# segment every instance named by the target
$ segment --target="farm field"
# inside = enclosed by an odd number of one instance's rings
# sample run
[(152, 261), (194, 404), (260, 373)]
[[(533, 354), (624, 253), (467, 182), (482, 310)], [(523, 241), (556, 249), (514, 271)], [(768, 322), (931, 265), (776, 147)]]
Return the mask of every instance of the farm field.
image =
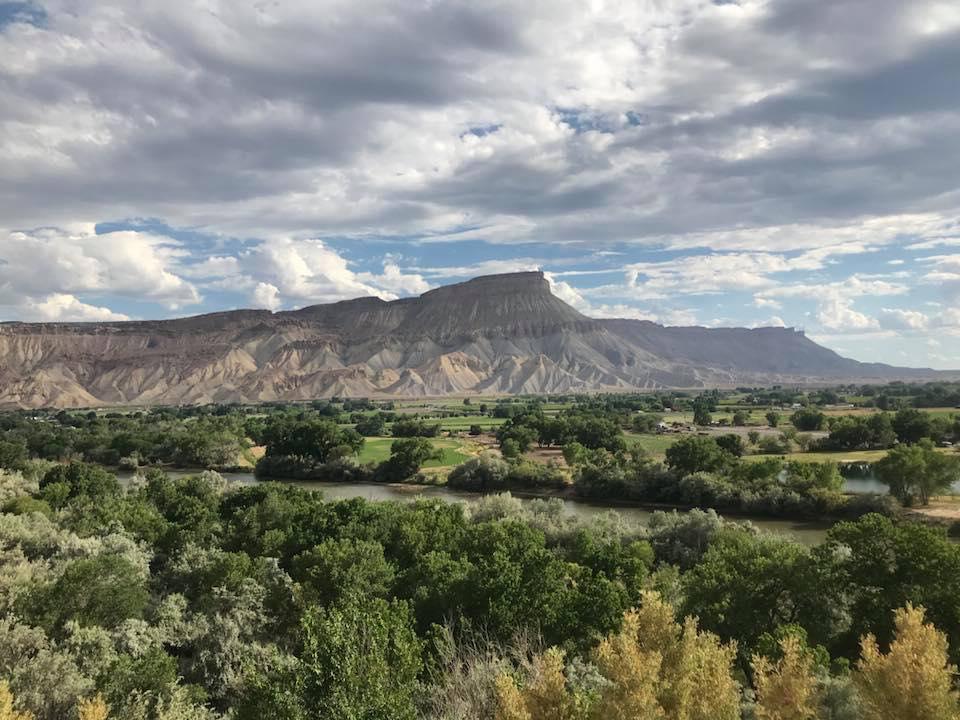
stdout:
[(641, 446), (651, 457), (660, 458), (664, 457), (666, 450), (683, 436), (675, 434), (652, 435), (654, 434), (641, 434), (628, 432), (624, 434), (628, 445)]
[(440, 422), (442, 430), (461, 431), (467, 431), (471, 425), (477, 425), (486, 430), (500, 427), (505, 421), (505, 419), (486, 416), (477, 416), (460, 416), (432, 419), (427, 419), (427, 423), (433, 423)]
[(886, 456), (887, 450), (867, 450), (861, 451), (813, 452), (800, 452), (790, 453), (782, 456), (776, 455), (745, 455), (743, 459), (749, 461), (759, 461), (773, 457), (784, 457), (790, 461), (813, 463), (831, 462), (841, 464), (861, 464), (874, 463)]
[[(438, 467), (451, 467), (465, 462), (471, 455), (463, 442), (455, 439), (440, 438), (431, 440), (434, 447), (442, 451), (441, 458), (427, 461), (423, 466), (427, 468)], [(398, 438), (386, 437), (379, 437), (375, 438), (367, 438), (358, 457), (359, 463), (381, 463), (390, 457), (392, 443)]]

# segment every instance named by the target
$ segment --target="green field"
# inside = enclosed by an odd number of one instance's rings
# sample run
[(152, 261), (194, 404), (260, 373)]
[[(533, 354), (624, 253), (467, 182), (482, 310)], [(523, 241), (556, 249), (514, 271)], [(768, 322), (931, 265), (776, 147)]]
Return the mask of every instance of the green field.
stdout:
[(637, 434), (628, 432), (624, 434), (628, 445), (639, 445), (651, 456), (660, 458), (664, 456), (667, 449), (675, 443), (681, 436), (672, 434), (659, 435), (649, 434)]
[[(431, 439), (433, 446), (442, 451), (441, 459), (428, 461), (423, 466), (427, 468), (436, 467), (451, 467), (463, 463), (471, 456), (463, 451), (463, 443), (453, 439)], [(376, 438), (367, 438), (358, 457), (359, 463), (381, 463), (390, 457), (391, 444), (397, 439), (390, 437), (380, 437)]]
[[(809, 452), (790, 453), (784, 456), (787, 460), (792, 461), (812, 463), (820, 463), (829, 462), (841, 464), (859, 464), (872, 463), (881, 459), (887, 454), (887, 450), (872, 450), (868, 451)], [(759, 461), (773, 457), (781, 457), (777, 455), (746, 455), (743, 459), (749, 461)]]
[(477, 425), (484, 429), (499, 428), (505, 421), (505, 419), (485, 416), (456, 416), (451, 417), (432, 419), (427, 419), (426, 422), (431, 423), (439, 422), (443, 430), (462, 431), (468, 430), (471, 425)]
[[(663, 421), (667, 423), (679, 422), (689, 424), (693, 423), (693, 411), (682, 411), (680, 412), (669, 412), (663, 413)], [(748, 423), (752, 425), (766, 426), (767, 422), (765, 418), (766, 410), (754, 410), (750, 412)], [(720, 409), (710, 414), (714, 421), (724, 420), (731, 421), (735, 412), (728, 410)]]

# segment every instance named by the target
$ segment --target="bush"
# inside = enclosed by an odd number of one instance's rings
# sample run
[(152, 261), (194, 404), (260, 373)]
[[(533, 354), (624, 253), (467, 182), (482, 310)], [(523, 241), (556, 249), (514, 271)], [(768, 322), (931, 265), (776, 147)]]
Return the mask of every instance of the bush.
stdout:
[(437, 437), (440, 433), (441, 423), (431, 424), (423, 420), (415, 419), (402, 419), (394, 422), (390, 433), (395, 437), (400, 438), (423, 437)]
[(805, 431), (805, 432), (822, 430), (826, 422), (826, 415), (820, 411), (810, 408), (802, 408), (791, 415), (791, 422), (798, 431)]
[(476, 492), (483, 492), (502, 489), (508, 487), (508, 476), (510, 472), (510, 464), (490, 451), (483, 453), (454, 468), (450, 473), (447, 480), (448, 486), (455, 489)]
[(52, 517), (53, 512), (49, 504), (43, 500), (32, 497), (27, 495), (23, 495), (12, 499), (3, 505), (2, 512), (16, 515), (20, 515), (34, 513), (39, 513), (48, 517)]
[(295, 480), (329, 482), (366, 482), (373, 479), (373, 472), (370, 467), (358, 465), (350, 460), (339, 460), (326, 463), (320, 463), (291, 456), (264, 456), (258, 460), (254, 470), (255, 477), (262, 479)]

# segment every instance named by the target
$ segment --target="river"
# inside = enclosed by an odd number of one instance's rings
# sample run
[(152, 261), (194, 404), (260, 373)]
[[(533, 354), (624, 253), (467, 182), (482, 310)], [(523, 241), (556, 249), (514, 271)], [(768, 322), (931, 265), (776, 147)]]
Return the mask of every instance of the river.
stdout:
[[(403, 485), (393, 485), (366, 483), (336, 483), (309, 481), (296, 481), (296, 485), (305, 489), (321, 491), (325, 498), (333, 500), (360, 498), (373, 501), (410, 501), (421, 498), (436, 498), (449, 502), (469, 502), (480, 498), (480, 494), (452, 490), (441, 486)], [(765, 518), (734, 518), (730, 519), (746, 519), (763, 530), (788, 535), (805, 544), (814, 545), (825, 539), (829, 523), (785, 520), (773, 520)], [(564, 512), (578, 517), (587, 518), (612, 511), (621, 515), (628, 521), (641, 525), (647, 524), (653, 512), (642, 508), (629, 506), (613, 506), (568, 499), (562, 499)], [(232, 483), (245, 484), (257, 484), (257, 480), (252, 473), (223, 473), (224, 477)], [(171, 478), (195, 474), (197, 471), (167, 471)], [(117, 477), (124, 483), (129, 482), (134, 473), (118, 472)], [(522, 498), (521, 502), (532, 502)]]

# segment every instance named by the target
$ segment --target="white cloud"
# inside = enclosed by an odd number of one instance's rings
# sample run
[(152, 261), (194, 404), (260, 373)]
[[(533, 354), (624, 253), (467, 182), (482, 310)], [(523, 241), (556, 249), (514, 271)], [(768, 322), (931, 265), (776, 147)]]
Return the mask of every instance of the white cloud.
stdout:
[(96, 234), (91, 225), (77, 224), (64, 229), (47, 228), (3, 233), (0, 243), (0, 301), (9, 306), (25, 308), (25, 314), (57, 317), (58, 312), (73, 319), (110, 318), (101, 308), (83, 303), (77, 296), (106, 295), (159, 302), (170, 311), (197, 304), (202, 299), (196, 287), (178, 274), (177, 263), (185, 251), (175, 240), (147, 233), (131, 231)]
[(544, 275), (550, 285), (551, 292), (556, 296), (585, 315), (594, 318), (622, 318), (642, 320), (668, 325), (693, 325), (697, 323), (696, 315), (692, 310), (671, 308), (659, 310), (643, 309), (621, 303), (609, 304), (604, 303), (598, 304), (592, 303), (583, 296), (582, 291), (563, 281), (557, 279), (553, 273), (545, 272)]
[(240, 273), (240, 265), (238, 259), (233, 256), (214, 256), (197, 263), (181, 266), (179, 271), (182, 276), (193, 278), (219, 278), (235, 276)]
[(770, 298), (759, 296), (754, 297), (754, 305), (759, 308), (768, 308), (778, 310), (782, 308), (782, 303), (776, 300)]
[(262, 282), (258, 282), (254, 288), (251, 297), (251, 301), (256, 308), (263, 308), (275, 311), (279, 309), (282, 305), (282, 301), (277, 287), (269, 283)]
[(850, 299), (834, 296), (823, 299), (819, 304), (816, 313), (816, 317), (822, 327), (828, 330), (839, 331), (843, 330), (862, 331), (879, 327), (877, 320), (853, 309)]
[(39, 300), (27, 300), (20, 307), (21, 319), (45, 322), (57, 322), (118, 321), (129, 320), (128, 315), (112, 312), (109, 308), (91, 305), (82, 302), (72, 295), (61, 293), (55, 293)]
[(544, 261), (531, 258), (516, 258), (514, 259), (497, 259), (482, 261), (468, 265), (437, 267), (416, 267), (412, 269), (432, 277), (441, 279), (450, 278), (473, 277), (486, 275), (540, 270)]
[(900, 330), (923, 330), (930, 326), (930, 320), (927, 315), (918, 311), (898, 309), (883, 308), (878, 318), (880, 327), (885, 329)]
[(832, 331), (842, 331), (861, 332), (881, 329), (881, 323), (876, 319), (856, 310), (853, 306), (854, 299), (866, 296), (885, 296), (902, 295), (908, 292), (908, 286), (879, 279), (866, 279), (862, 276), (854, 275), (842, 281), (820, 284), (803, 284), (785, 285), (764, 290), (755, 297), (755, 302), (761, 303), (770, 299), (805, 298), (814, 300), (817, 304), (814, 316), (824, 329)]
[(358, 279), (372, 283), (383, 290), (393, 293), (405, 295), (421, 294), (429, 290), (430, 286), (420, 274), (405, 274), (395, 262), (385, 261), (383, 265), (383, 270), (381, 274), (363, 273), (357, 274)]

